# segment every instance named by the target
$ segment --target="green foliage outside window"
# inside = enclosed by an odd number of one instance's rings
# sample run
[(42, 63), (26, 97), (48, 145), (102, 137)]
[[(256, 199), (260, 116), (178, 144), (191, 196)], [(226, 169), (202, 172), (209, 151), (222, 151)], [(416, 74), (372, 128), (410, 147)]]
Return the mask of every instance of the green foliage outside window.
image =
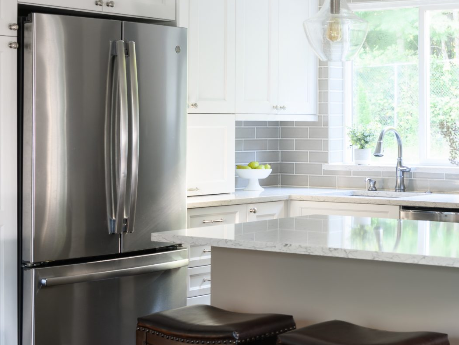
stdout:
[[(379, 130), (388, 125), (396, 127), (403, 139), (406, 157), (411, 161), (419, 159), (420, 135), (423, 142), (428, 142), (430, 157), (447, 159), (449, 153), (445, 140), (441, 134), (440, 125), (443, 121), (459, 121), (459, 10), (439, 10), (427, 12), (430, 19), (430, 91), (427, 95), (430, 120), (427, 125), (428, 133), (419, 133), (419, 103), (427, 99), (419, 99), (419, 9), (415, 8), (390, 10), (358, 12), (359, 16), (368, 21), (370, 25), (368, 37), (354, 65), (353, 92), (354, 96), (353, 115), (355, 124), (364, 126), (376, 122)], [(388, 154), (396, 154), (396, 140), (387, 140), (386, 150)]]

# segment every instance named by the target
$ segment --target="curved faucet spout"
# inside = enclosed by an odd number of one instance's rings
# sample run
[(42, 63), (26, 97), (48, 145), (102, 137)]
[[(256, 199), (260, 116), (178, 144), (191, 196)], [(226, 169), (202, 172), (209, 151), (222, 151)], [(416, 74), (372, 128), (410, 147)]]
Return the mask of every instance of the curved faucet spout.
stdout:
[(403, 155), (403, 146), (401, 138), (397, 130), (393, 127), (387, 127), (382, 130), (378, 139), (376, 148), (374, 152), (374, 156), (379, 157), (383, 157), (384, 155), (383, 141), (385, 136), (388, 132), (394, 132), (395, 136), (397, 140), (398, 148), (398, 158), (401, 159)]
[(397, 140), (398, 148), (398, 156), (396, 170), (396, 181), (395, 192), (405, 192), (404, 173), (412, 170), (407, 167), (403, 166), (402, 158), (403, 148), (401, 137), (397, 131), (394, 127), (387, 127), (382, 130), (378, 139), (376, 148), (374, 152), (374, 156), (379, 157), (384, 157), (383, 146), (383, 142), (385, 135), (389, 132), (394, 132)]

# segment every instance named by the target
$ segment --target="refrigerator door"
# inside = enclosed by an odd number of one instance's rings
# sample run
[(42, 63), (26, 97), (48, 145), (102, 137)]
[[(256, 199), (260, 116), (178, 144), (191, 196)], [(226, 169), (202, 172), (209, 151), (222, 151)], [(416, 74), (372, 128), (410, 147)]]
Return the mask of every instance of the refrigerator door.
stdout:
[(25, 24), (24, 65), (24, 122), (23, 183), (24, 187), (23, 202), (23, 259), (27, 262), (38, 262), (95, 256), (119, 252), (119, 235), (109, 233), (106, 192), (104, 139), (107, 80), (108, 69), (113, 42), (121, 39), (122, 22), (116, 21), (43, 14), (33, 14), (31, 23)]
[(186, 248), (172, 251), (120, 259), (65, 266), (24, 270), (23, 345), (98, 345), (102, 344), (119, 345), (134, 345), (137, 317), (168, 309), (182, 307), (186, 305), (186, 279), (188, 256)]
[[(127, 210), (135, 208), (135, 213), (128, 216), (128, 232), (122, 238), (122, 252), (128, 252), (150, 248), (162, 245), (150, 241), (151, 232), (155, 232), (186, 228), (186, 106), (187, 46), (186, 29), (154, 25), (125, 22), (123, 38), (129, 48), (129, 57), (127, 58), (128, 82), (131, 86), (130, 95), (131, 117), (135, 112), (136, 105), (135, 84), (135, 71), (133, 65), (137, 68), (139, 129), (138, 140), (139, 155), (136, 163), (132, 141), (130, 146), (132, 170), (127, 181), (135, 181), (132, 177), (138, 163), (138, 179), (136, 205), (132, 207), (132, 197), (127, 203)], [(131, 182), (129, 190), (136, 186)], [(136, 128), (130, 125), (131, 132)], [(136, 137), (131, 133), (130, 139)]]

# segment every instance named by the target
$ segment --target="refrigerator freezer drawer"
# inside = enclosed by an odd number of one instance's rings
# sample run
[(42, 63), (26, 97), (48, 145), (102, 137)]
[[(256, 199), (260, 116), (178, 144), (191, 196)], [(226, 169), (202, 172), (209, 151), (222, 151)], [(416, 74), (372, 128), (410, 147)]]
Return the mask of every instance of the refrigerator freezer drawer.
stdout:
[(168, 309), (186, 306), (186, 283), (188, 256), (186, 248), (172, 251), (91, 263), (24, 270), (23, 345), (97, 345), (101, 344), (124, 345), (135, 345), (135, 332), (137, 317)]

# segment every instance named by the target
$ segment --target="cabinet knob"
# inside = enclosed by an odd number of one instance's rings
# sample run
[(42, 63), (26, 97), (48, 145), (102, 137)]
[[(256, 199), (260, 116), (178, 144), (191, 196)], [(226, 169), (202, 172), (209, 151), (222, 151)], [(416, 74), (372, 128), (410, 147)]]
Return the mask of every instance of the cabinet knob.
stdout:
[(95, 3), (96, 6), (103, 6), (103, 1), (101, 0), (96, 0)]
[(194, 188), (190, 188), (186, 190), (190, 192), (195, 192), (201, 190), (199, 188), (195, 187)]
[(273, 108), (273, 109), (278, 110), (279, 109), (278, 105), (274, 105)]
[(204, 248), (203, 253), (211, 253), (211, 250), (209, 249), (205, 249)]
[(198, 104), (197, 103), (193, 103), (190, 105), (192, 108), (196, 108), (194, 109), (198, 108)]
[(205, 278), (203, 278), (203, 282), (211, 282), (211, 279)]
[(286, 106), (281, 106), (280, 109), (282, 110), (286, 110), (287, 109)]
[(253, 208), (249, 209), (249, 212), (255, 214), (257, 213), (257, 208)]
[(9, 29), (15, 31), (19, 30), (19, 25), (15, 23), (11, 23), (13, 24), (9, 24)]
[(113, 1), (108, 1), (107, 3), (106, 1), (106, 6), (109, 7), (115, 7), (115, 2)]
[(9, 42), (8, 46), (10, 47), (8, 48), (14, 49), (18, 49), (19, 47), (19, 43), (17, 42)]

